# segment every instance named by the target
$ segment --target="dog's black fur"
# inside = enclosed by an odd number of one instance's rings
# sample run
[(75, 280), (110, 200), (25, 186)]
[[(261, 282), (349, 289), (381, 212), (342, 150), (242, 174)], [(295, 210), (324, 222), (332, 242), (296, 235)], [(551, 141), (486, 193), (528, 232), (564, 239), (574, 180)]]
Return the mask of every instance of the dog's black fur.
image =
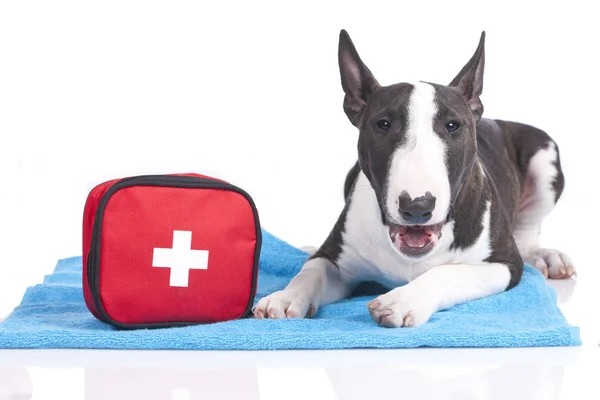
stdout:
[[(518, 284), (523, 272), (524, 264), (512, 234), (525, 183), (529, 161), (536, 152), (553, 142), (549, 135), (541, 130), (525, 124), (482, 118), (483, 106), (479, 98), (482, 86), (472, 82), (482, 81), (484, 61), (484, 33), (482, 36), (477, 51), (449, 86), (433, 84), (440, 99), (438, 105), (450, 104), (450, 107), (440, 107), (434, 126), (435, 132), (443, 132), (443, 122), (453, 118), (458, 119), (458, 114), (453, 110), (471, 108), (472, 120), (459, 121), (464, 131), (460, 136), (439, 133), (448, 147), (447, 165), (452, 189), (452, 204), (448, 220), (454, 220), (454, 240), (451, 249), (465, 249), (474, 244), (483, 229), (482, 222), (486, 201), (493, 199), (491, 211), (491, 238), (492, 254), (485, 261), (507, 264), (511, 274), (508, 290)], [(351, 193), (360, 171), (367, 176), (379, 200), (382, 214), (382, 222), (386, 223), (381, 191), (391, 154), (404, 141), (406, 107), (411, 93), (411, 84), (398, 84), (386, 87), (380, 87), (370, 71), (361, 61), (347, 33), (343, 30), (340, 35), (340, 62), (343, 72), (349, 56), (359, 61), (358, 67), (363, 81), (360, 85), (348, 83), (352, 78), (342, 72), (342, 85), (346, 91), (344, 109), (352, 124), (358, 127), (360, 131), (358, 146), (359, 159), (347, 174), (344, 186), (344, 196), (347, 202), (351, 201)], [(343, 236), (348, 203), (325, 242), (312, 258), (326, 257), (335, 264), (343, 246)], [(395, 131), (382, 136), (372, 123), (383, 116), (392, 120)], [(564, 178), (558, 158), (555, 164), (558, 171), (554, 181), (555, 201), (560, 198), (564, 185)], [(473, 166), (476, 159), (481, 162), (483, 173)], [(361, 93), (352, 93), (352, 86), (363, 88)], [(370, 119), (363, 118), (367, 110)]]

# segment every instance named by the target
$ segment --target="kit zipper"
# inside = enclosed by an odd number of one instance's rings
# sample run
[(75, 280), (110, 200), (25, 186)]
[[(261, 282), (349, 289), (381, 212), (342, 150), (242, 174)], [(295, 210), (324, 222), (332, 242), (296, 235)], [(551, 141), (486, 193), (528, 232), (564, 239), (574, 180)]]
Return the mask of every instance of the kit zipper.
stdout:
[(245, 197), (249, 203), (253, 212), (256, 232), (256, 240), (255, 253), (251, 285), (252, 289), (246, 310), (240, 318), (248, 316), (251, 310), (255, 295), (258, 266), (262, 237), (257, 209), (250, 195), (242, 189), (229, 183), (208, 178), (185, 176), (161, 175), (145, 175), (126, 178), (119, 181), (109, 188), (102, 197), (97, 207), (92, 230), (90, 249), (87, 260), (87, 274), (90, 293), (99, 314), (104, 320), (121, 329), (156, 328), (179, 325), (180, 326), (195, 324), (194, 322), (144, 324), (123, 324), (113, 320), (106, 314), (100, 298), (99, 288), (101, 233), (104, 210), (111, 197), (119, 190), (134, 186), (171, 187), (197, 189), (220, 189), (238, 193)]

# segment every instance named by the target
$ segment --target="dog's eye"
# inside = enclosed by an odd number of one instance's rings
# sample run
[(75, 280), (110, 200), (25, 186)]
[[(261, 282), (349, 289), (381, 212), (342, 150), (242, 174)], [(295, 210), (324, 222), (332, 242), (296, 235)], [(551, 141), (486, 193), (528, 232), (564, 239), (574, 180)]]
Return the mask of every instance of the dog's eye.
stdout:
[(458, 122), (454, 121), (449, 121), (445, 126), (447, 132), (455, 132), (460, 126), (460, 124)]
[(386, 120), (382, 119), (377, 122), (377, 126), (381, 129), (385, 131), (389, 130), (391, 126), (390, 122)]

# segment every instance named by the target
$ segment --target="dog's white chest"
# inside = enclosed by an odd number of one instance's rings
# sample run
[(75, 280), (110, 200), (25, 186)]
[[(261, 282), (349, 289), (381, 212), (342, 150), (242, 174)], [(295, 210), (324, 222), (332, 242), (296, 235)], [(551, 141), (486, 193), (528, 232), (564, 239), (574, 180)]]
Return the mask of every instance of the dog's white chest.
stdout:
[(454, 238), (454, 221), (443, 227), (440, 240), (436, 247), (425, 260), (412, 262), (400, 256), (391, 245), (388, 235), (388, 228), (383, 225), (375, 194), (365, 175), (360, 173), (356, 184), (351, 203), (347, 212), (345, 228), (343, 235), (343, 247), (338, 262), (339, 267), (346, 276), (352, 279), (360, 281), (367, 280), (377, 281), (387, 286), (397, 286), (411, 281), (431, 269), (441, 265), (479, 263), (490, 255), (489, 231), (490, 213), (489, 203), (483, 221), (483, 230), (475, 244), (464, 250), (449, 250)]

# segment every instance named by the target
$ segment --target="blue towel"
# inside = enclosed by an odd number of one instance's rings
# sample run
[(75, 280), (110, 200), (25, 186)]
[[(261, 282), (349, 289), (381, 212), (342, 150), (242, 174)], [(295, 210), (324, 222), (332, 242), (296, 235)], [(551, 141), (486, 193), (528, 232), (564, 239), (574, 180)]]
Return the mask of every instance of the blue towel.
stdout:
[[(247, 319), (206, 325), (149, 330), (119, 331), (93, 317), (84, 304), (81, 285), (81, 257), (74, 257), (59, 261), (53, 274), (45, 277), (43, 284), (28, 288), (21, 303), (0, 326), (0, 348), (76, 348), (109, 349), (212, 349), (222, 350), (389, 348), (438, 347), (528, 347), (581, 345), (578, 328), (570, 326), (558, 309), (555, 291), (547, 285), (542, 275), (531, 267), (527, 266), (521, 283), (513, 290), (483, 299), (459, 305), (433, 315), (429, 322), (419, 327), (390, 329), (381, 327), (371, 320), (366, 304), (374, 295), (359, 295), (321, 308), (313, 319), (299, 320), (263, 320)], [(261, 297), (283, 288), (307, 258), (307, 254), (264, 231), (256, 302)]]

